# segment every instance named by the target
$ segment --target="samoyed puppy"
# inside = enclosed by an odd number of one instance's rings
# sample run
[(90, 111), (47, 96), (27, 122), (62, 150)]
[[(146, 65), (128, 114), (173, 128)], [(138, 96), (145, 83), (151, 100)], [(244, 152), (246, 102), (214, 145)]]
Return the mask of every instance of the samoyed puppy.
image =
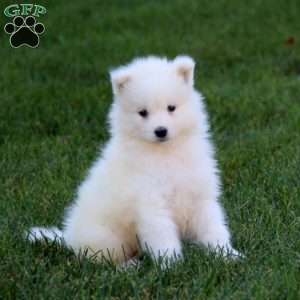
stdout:
[(32, 228), (28, 237), (32, 240), (44, 238), (54, 239), (60, 237), (66, 245), (78, 253), (84, 251), (90, 256), (101, 258), (106, 257), (117, 263), (123, 263), (134, 257), (142, 250), (149, 250), (154, 259), (169, 259), (176, 260), (182, 256), (182, 240), (187, 239), (227, 254), (240, 255), (232, 248), (224, 211), (219, 201), (221, 186), (213, 147), (209, 134), (208, 118), (201, 95), (194, 87), (194, 72), (195, 62), (189, 56), (179, 56), (172, 60), (151, 56), (133, 60), (130, 64), (114, 69), (110, 73), (114, 99), (109, 115), (109, 120), (111, 137), (102, 153), (91, 169), (85, 181), (79, 186), (77, 198), (67, 212), (64, 221), (64, 227), (62, 231), (55, 228)]

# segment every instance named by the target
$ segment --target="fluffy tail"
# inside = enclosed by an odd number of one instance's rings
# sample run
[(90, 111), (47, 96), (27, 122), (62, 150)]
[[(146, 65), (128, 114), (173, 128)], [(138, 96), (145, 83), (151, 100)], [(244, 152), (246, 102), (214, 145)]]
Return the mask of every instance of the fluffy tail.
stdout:
[(38, 240), (46, 240), (55, 241), (62, 245), (63, 241), (63, 232), (56, 227), (51, 227), (47, 228), (41, 227), (33, 227), (28, 231), (26, 235), (27, 239), (31, 241), (31, 242), (35, 242)]

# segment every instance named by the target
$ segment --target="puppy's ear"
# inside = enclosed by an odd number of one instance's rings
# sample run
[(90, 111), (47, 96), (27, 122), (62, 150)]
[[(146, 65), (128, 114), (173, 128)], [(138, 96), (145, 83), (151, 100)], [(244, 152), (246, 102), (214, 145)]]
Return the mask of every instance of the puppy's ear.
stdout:
[(121, 93), (123, 93), (122, 92), (130, 80), (130, 75), (128, 70), (126, 69), (128, 68), (122, 68), (123, 67), (110, 71), (110, 76), (112, 85), (113, 93), (117, 95)]
[(187, 56), (178, 56), (174, 59), (173, 63), (176, 71), (178, 75), (182, 77), (185, 83), (192, 85), (193, 85), (194, 79), (194, 73), (195, 63), (193, 59), (191, 57)]

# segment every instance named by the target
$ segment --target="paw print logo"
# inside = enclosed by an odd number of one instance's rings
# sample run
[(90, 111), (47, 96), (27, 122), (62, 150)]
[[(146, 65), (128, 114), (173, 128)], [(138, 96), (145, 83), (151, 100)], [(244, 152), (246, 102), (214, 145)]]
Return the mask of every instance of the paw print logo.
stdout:
[(23, 45), (26, 45), (30, 47), (35, 48), (39, 45), (39, 39), (40, 41), (39, 35), (43, 33), (45, 29), (44, 25), (41, 23), (37, 23), (35, 18), (32, 16), (27, 16), (25, 19), (21, 16), (16, 16), (11, 23), (7, 23), (4, 27), (5, 32), (10, 35), (10, 43), (12, 47), (17, 48)]

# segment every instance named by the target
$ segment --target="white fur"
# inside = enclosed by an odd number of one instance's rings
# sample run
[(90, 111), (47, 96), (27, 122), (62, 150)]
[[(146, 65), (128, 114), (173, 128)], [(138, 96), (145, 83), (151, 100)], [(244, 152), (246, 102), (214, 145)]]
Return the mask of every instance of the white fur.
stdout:
[(40, 240), (44, 238), (46, 239), (53, 240), (57, 240), (58, 242), (62, 242), (63, 238), (63, 234), (58, 228), (54, 227), (47, 228), (33, 227), (30, 231), (27, 237), (30, 241)]
[[(162, 256), (171, 259), (181, 257), (181, 239), (188, 239), (218, 249), (223, 248), (227, 251), (237, 254), (231, 247), (230, 238), (223, 210), (218, 200), (220, 193), (220, 182), (213, 147), (209, 137), (209, 126), (202, 96), (193, 87), (195, 62), (189, 56), (179, 56), (172, 61), (155, 57), (141, 58), (111, 72), (114, 101), (109, 114), (111, 137), (102, 154), (91, 169), (87, 178), (79, 188), (77, 198), (66, 214), (62, 237), (57, 231), (34, 228), (31, 232), (41, 239), (40, 231), (46, 237), (52, 238), (57, 235), (63, 238), (66, 244), (77, 252), (84, 249), (91, 255), (111, 257), (115, 262), (123, 262), (135, 256), (141, 248), (150, 250), (154, 258)], [(168, 129), (168, 140), (161, 142), (156, 137), (153, 130), (162, 126)], [(137, 113), (146, 108), (150, 114), (144, 119)], [(177, 107), (173, 113), (167, 110), (169, 104)]]

